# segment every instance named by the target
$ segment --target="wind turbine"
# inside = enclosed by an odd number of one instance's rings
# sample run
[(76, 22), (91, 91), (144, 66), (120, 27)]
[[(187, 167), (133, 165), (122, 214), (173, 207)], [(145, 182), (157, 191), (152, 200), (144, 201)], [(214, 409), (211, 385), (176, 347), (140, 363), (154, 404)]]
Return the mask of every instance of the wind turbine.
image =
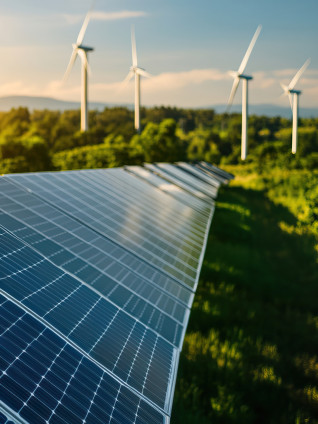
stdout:
[(82, 64), (82, 76), (81, 99), (81, 131), (88, 131), (88, 108), (87, 106), (88, 102), (87, 97), (88, 99), (88, 73), (89, 69), (87, 53), (95, 50), (91, 47), (87, 47), (82, 44), (85, 34), (91, 15), (93, 6), (85, 16), (85, 18), (80, 31), (77, 38), (76, 43), (72, 44), (73, 49), (70, 60), (64, 75), (63, 81), (66, 81), (73, 67), (78, 55), (80, 57)]
[(289, 99), (293, 115), (292, 138), (292, 154), (296, 154), (297, 149), (298, 133), (298, 123), (299, 101), (299, 96), (301, 93), (301, 91), (293, 89), (301, 76), (307, 68), (310, 63), (310, 57), (304, 64), (297, 72), (293, 78), (288, 86), (281, 84), (281, 86), (284, 90), (284, 94), (289, 96)]
[(140, 77), (143, 76), (149, 78), (152, 76), (142, 68), (138, 67), (137, 54), (135, 36), (134, 28), (133, 26), (131, 31), (132, 53), (132, 65), (128, 74), (124, 81), (125, 84), (130, 81), (135, 76), (135, 128), (139, 134), (141, 130), (140, 125)]
[(241, 79), (243, 80), (242, 89), (242, 126), (241, 149), (241, 159), (245, 161), (247, 154), (248, 132), (248, 81), (253, 79), (254, 77), (243, 74), (248, 62), (250, 56), (259, 35), (262, 28), (261, 25), (259, 25), (253, 37), (242, 61), (237, 71), (232, 71), (229, 73), (233, 76), (234, 80), (232, 88), (228, 102), (227, 113), (232, 105), (238, 87)]

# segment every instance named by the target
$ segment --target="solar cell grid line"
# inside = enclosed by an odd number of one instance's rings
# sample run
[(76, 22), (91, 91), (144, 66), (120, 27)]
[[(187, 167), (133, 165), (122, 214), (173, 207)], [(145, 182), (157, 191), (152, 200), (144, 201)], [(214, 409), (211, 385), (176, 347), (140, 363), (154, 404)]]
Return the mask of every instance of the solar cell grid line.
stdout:
[(168, 422), (168, 416), (156, 408), (85, 356), (61, 337), (16, 304), (0, 295), (1, 304), (0, 313), (0, 321), (1, 325), (0, 336), (1, 361), (0, 366), (0, 400), (11, 413), (20, 423), (41, 424), (53, 424), (57, 423), (80, 424), (88, 423), (100, 424), (121, 422), (146, 424), (150, 422), (156, 424), (163, 424)]
[[(69, 193), (44, 180), (44, 175), (47, 177), (47, 174), (34, 174), (26, 176), (25, 174), (16, 174), (10, 175), (10, 179), (21, 183), (23, 179), (27, 181), (26, 186), (32, 185), (34, 191), (35, 186), (40, 188), (39, 195), (47, 201), (64, 212), (68, 214), (106, 237), (111, 239), (136, 255), (170, 276), (185, 283), (192, 288), (196, 277), (196, 268), (189, 264), (184, 262), (173, 255), (155, 238), (149, 240), (139, 237), (133, 232), (134, 238), (130, 238), (125, 234), (119, 234), (120, 228), (117, 224), (117, 232), (114, 228), (117, 223), (114, 219), (110, 220), (108, 214), (101, 214), (99, 208), (90, 206), (84, 201), (80, 201)], [(45, 184), (46, 191), (40, 191)], [(35, 185), (34, 179), (38, 180)], [(179, 250), (177, 253), (182, 254)]]
[(206, 218), (200, 214), (191, 212), (191, 222), (189, 222), (189, 211), (180, 205), (176, 200), (172, 203), (166, 201), (170, 198), (165, 194), (158, 190), (154, 190), (150, 187), (144, 184), (144, 182), (130, 177), (132, 176), (123, 169), (114, 168), (110, 170), (96, 170), (96, 172), (88, 172), (87, 176), (103, 175), (109, 181), (111, 181), (110, 187), (115, 188), (125, 194), (125, 197), (131, 199), (138, 204), (142, 199), (144, 208), (152, 214), (153, 210), (156, 214), (159, 205), (162, 209), (162, 204), (169, 203), (169, 208), (165, 208), (160, 211), (165, 220), (168, 218), (171, 222), (178, 224), (180, 220), (186, 222), (187, 226), (191, 225), (191, 232), (199, 237), (203, 229), (204, 230), (206, 222)]
[(156, 175), (145, 168), (138, 166), (126, 166), (124, 169), (128, 172), (135, 175), (150, 184), (156, 187), (164, 192), (169, 195), (176, 198), (181, 202), (197, 211), (206, 216), (209, 214), (209, 209), (205, 203), (179, 187), (166, 179), (157, 175)]
[[(170, 220), (170, 232), (168, 229), (167, 217), (161, 215), (161, 210), (165, 209), (170, 210), (172, 205), (167, 204), (166, 208), (162, 208), (161, 203), (159, 208), (155, 208), (151, 215), (145, 210), (149, 204), (149, 198), (146, 204), (142, 204), (142, 194), (139, 195), (139, 201), (131, 199), (126, 199), (127, 196), (118, 189), (116, 194), (112, 189), (107, 178), (103, 178), (108, 174), (102, 174), (95, 172), (82, 172), (78, 174), (69, 172), (59, 177), (64, 180), (66, 179), (71, 183), (78, 185), (78, 189), (83, 192), (84, 189), (95, 201), (99, 201), (102, 205), (106, 198), (110, 208), (112, 207), (116, 209), (118, 215), (120, 210), (123, 215), (129, 210), (129, 216), (125, 218), (136, 225), (141, 225), (151, 233), (156, 229), (156, 234), (166, 242), (176, 246), (180, 244), (180, 238), (182, 235), (183, 243), (183, 247), (186, 251), (193, 252), (199, 251), (201, 247), (200, 238), (190, 234), (186, 225), (182, 224), (181, 219), (176, 225), (172, 225)], [(171, 220), (172, 213), (168, 215)]]
[[(132, 314), (130, 304), (135, 303), (143, 305), (144, 313), (140, 313), (138, 317), (142, 322), (156, 330), (158, 325), (154, 318), (151, 324), (146, 317), (149, 307), (153, 307), (159, 322), (170, 323), (170, 329), (174, 321), (184, 325), (188, 320), (189, 310), (184, 306), (175, 301), (167, 295), (152, 287), (148, 288), (148, 297), (139, 296), (128, 284), (125, 285), (120, 281), (113, 279), (113, 273), (107, 272), (94, 264), (93, 257), (86, 261), (85, 256), (94, 249), (98, 252), (100, 261), (100, 256), (105, 257), (105, 254), (91, 246), (87, 243), (66, 232), (61, 233), (59, 227), (51, 223), (44, 220), (41, 216), (34, 214), (38, 223), (33, 225), (33, 229), (24, 224), (29, 220), (18, 220), (14, 218), (14, 213), (11, 209), (11, 216), (2, 211), (0, 214), (0, 222), (11, 232), (33, 247), (40, 253), (47, 257), (54, 263), (92, 286), (105, 296), (128, 312)], [(52, 232), (56, 233), (58, 238), (64, 238), (58, 243), (55, 242), (56, 237), (46, 238), (45, 231), (37, 231), (39, 227), (43, 228), (44, 224)], [(126, 278), (135, 278), (130, 271), (119, 265), (125, 274)], [(22, 216), (25, 209), (17, 204), (18, 209), (15, 212)], [(75, 240), (76, 244), (72, 244), (71, 248), (65, 246), (69, 245), (70, 238)], [(6, 205), (14, 203), (12, 199), (7, 199)], [(179, 325), (175, 324), (175, 331), (180, 332)], [(149, 283), (140, 281), (141, 285), (149, 286)], [(31, 195), (21, 192), (23, 197), (27, 197)], [(163, 305), (166, 304), (169, 309), (164, 310)], [(85, 252), (82, 256), (79, 247)], [(0, 188), (4, 188), (3, 184), (0, 183)], [(2, 208), (0, 200), (0, 212)], [(155, 303), (153, 300), (155, 296)]]
[[(116, 197), (116, 203), (120, 202), (124, 210), (130, 210), (129, 214), (134, 221), (142, 222), (142, 225), (152, 232), (155, 228), (162, 238), (172, 244), (179, 244), (182, 237), (185, 248), (197, 250), (201, 249), (202, 237), (199, 231), (194, 232), (190, 227), (194, 218), (194, 214), (190, 216), (182, 216), (184, 209), (179, 208), (174, 212), (174, 205), (159, 197), (157, 192), (153, 199), (143, 193), (144, 186), (141, 191), (136, 189), (134, 180), (130, 190), (125, 191), (122, 183), (120, 189), (115, 187), (115, 183), (109, 178), (108, 173), (86, 172), (82, 172), (82, 176), (85, 180), (90, 182), (98, 193), (103, 193), (109, 199), (110, 195)], [(130, 179), (135, 180), (134, 176), (129, 175)], [(135, 190), (135, 196), (131, 195)], [(170, 221), (170, 227), (167, 226)], [(165, 207), (161, 207), (164, 203)], [(176, 199), (173, 199), (174, 204)], [(179, 218), (177, 221), (177, 214)]]
[[(8, 260), (8, 255), (1, 255), (0, 260), (0, 288), (2, 293), (6, 293), (58, 331), (68, 340), (74, 344), (90, 358), (132, 388), (166, 412), (170, 404), (170, 389), (176, 376), (177, 356), (178, 350), (152, 330), (136, 320), (71, 276), (58, 268), (49, 261), (27, 246), (23, 242), (4, 230), (0, 230), (0, 246), (14, 247), (15, 251)], [(118, 357), (125, 357), (125, 362), (118, 364), (114, 370), (114, 365)], [(130, 345), (124, 348), (127, 337)], [(158, 376), (157, 381), (153, 381), (154, 374)], [(14, 267), (19, 264), (18, 272)], [(135, 329), (129, 338), (133, 326)], [(24, 263), (27, 268), (20, 267)]]
[(172, 164), (161, 163), (157, 163), (154, 165), (167, 173), (172, 175), (181, 180), (196, 188), (205, 194), (213, 199), (217, 198), (217, 189), (193, 176), (190, 175), (185, 171)]
[[(128, 278), (126, 269), (134, 272), (136, 276), (141, 278), (147, 281), (159, 289), (188, 306), (192, 304), (193, 294), (188, 287), (184, 286), (180, 283), (139, 259), (126, 250), (77, 221), (61, 212), (41, 199), (32, 195), (33, 203), (28, 207), (33, 207), (35, 211), (45, 218), (48, 216), (61, 230), (40, 227), (43, 233), (55, 241), (63, 243), (67, 247), (69, 243), (68, 237), (64, 233), (70, 233), (79, 239), (84, 242), (88, 242), (98, 250), (98, 254), (102, 255), (103, 263), (99, 261), (100, 256), (96, 258), (95, 264), (99, 264), (101, 270), (107, 270), (110, 275), (123, 282), (126, 286), (130, 286), (134, 291), (138, 290), (147, 293), (152, 289), (147, 285), (142, 288), (136, 278)], [(8, 198), (17, 198), (19, 192), (24, 197), (25, 193), (25, 189), (12, 183), (12, 181), (2, 177), (0, 181), (1, 192), (7, 194)], [(38, 228), (38, 220), (24, 211), (22, 215), (23, 220), (29, 224), (33, 224)], [(3, 206), (5, 210), (13, 213), (16, 209), (16, 205), (12, 205), (12, 200), (9, 204), (5, 198), (0, 196), (0, 204), (5, 200)], [(58, 255), (54, 258), (57, 262), (67, 260), (64, 256)], [(160, 303), (163, 301), (157, 293), (153, 293)], [(109, 260), (105, 259), (106, 251), (109, 256)]]
[(200, 200), (205, 202), (209, 205), (212, 203), (213, 199), (208, 195), (199, 190), (188, 183), (178, 178), (173, 175), (166, 172), (162, 169), (153, 164), (144, 163), (144, 167), (152, 172), (157, 175), (170, 181), (199, 199)]
[(186, 171), (190, 173), (190, 175), (194, 176), (216, 188), (217, 190), (221, 186), (221, 182), (215, 177), (210, 176), (212, 175), (208, 175), (198, 168), (191, 164), (190, 164), (183, 162), (177, 162), (176, 165), (181, 169)]

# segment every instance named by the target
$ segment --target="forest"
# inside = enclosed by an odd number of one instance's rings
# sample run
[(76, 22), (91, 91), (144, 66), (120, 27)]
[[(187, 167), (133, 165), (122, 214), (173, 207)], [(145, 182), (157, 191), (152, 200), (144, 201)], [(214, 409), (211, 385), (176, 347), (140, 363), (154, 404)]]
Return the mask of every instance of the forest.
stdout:
[[(160, 161), (171, 162), (181, 160), (204, 160), (222, 165), (240, 164), (241, 115), (216, 114), (212, 109), (183, 109), (168, 107), (143, 108), (141, 112), (142, 132), (136, 135), (133, 125), (133, 111), (123, 107), (106, 108), (103, 112), (91, 111), (89, 115), (89, 132), (80, 132), (80, 110), (58, 111), (38, 110), (30, 111), (23, 107), (0, 113), (0, 173), (31, 172), (40, 171), (81, 169), (111, 167)], [(318, 118), (299, 120), (299, 143), (297, 155), (291, 155), (291, 120), (279, 117), (251, 116), (249, 120), (249, 154), (247, 163), (253, 163), (260, 171), (268, 161), (290, 168), (313, 169), (318, 166)]]
[(85, 133), (80, 133), (80, 111), (53, 112), (45, 110), (31, 112), (24, 107), (0, 113), (0, 173), (26, 172), (111, 167), (159, 161), (204, 160), (217, 164), (235, 175), (235, 181), (220, 190), (200, 279), (180, 360), (171, 422), (187, 424), (318, 424), (318, 333), (317, 290), (318, 272), (317, 262), (318, 242), (318, 118), (299, 120), (299, 143), (296, 156), (291, 154), (291, 120), (279, 117), (251, 116), (249, 122), (249, 155), (244, 163), (240, 160), (241, 115), (216, 114), (213, 110), (199, 110), (159, 107), (142, 109), (142, 130), (139, 136), (133, 127), (133, 111), (126, 108), (119, 107), (89, 112), (90, 130)]

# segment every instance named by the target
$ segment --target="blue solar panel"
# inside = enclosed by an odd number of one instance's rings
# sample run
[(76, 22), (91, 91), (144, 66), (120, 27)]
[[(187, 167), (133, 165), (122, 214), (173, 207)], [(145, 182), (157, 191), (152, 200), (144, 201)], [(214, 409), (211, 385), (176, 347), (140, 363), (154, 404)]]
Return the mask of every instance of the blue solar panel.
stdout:
[(201, 213), (204, 217), (200, 218), (199, 216), (197, 219), (198, 222), (206, 223), (206, 217), (209, 216), (211, 208), (205, 202), (194, 196), (185, 190), (169, 181), (169, 180), (152, 173), (149, 169), (138, 166), (129, 166), (124, 169), (134, 175), (138, 176), (138, 177), (161, 190), (167, 194), (179, 200), (179, 201)]
[[(97, 268), (90, 265), (79, 257), (74, 255), (68, 250), (62, 247), (58, 244), (42, 236), (31, 228), (4, 213), (0, 211), (0, 220), (5, 227), (37, 249), (41, 253), (50, 259), (56, 264), (61, 266), (65, 270), (80, 278), (82, 282), (89, 284), (121, 308), (157, 332), (174, 345), (179, 346), (182, 340), (183, 328), (187, 323), (189, 312), (186, 307), (164, 293), (152, 287), (148, 287), (150, 284), (135, 276), (130, 276), (127, 269), (125, 277), (134, 279), (141, 286), (145, 286), (144, 289), (147, 300), (136, 294), (110, 277), (111, 273), (106, 273), (101, 271)], [(162, 309), (155, 307), (156, 302)], [(87, 248), (87, 243), (83, 246)], [(41, 218), (39, 222), (41, 226)], [(152, 297), (153, 302), (150, 301)]]
[[(174, 298), (187, 305), (191, 304), (193, 295), (190, 291), (170, 278), (106, 238), (41, 200), (15, 185), (9, 180), (5, 178), (0, 178), (0, 209), (25, 223), (49, 239), (52, 243), (46, 243), (52, 247), (52, 251), (45, 254), (58, 265), (69, 264), (69, 268), (73, 266), (73, 256), (63, 250), (57, 253), (53, 243), (62, 246), (101, 271), (127, 287), (145, 297), (149, 294), (153, 300), (156, 299), (156, 306), (167, 304), (170, 309), (170, 302), (166, 298), (165, 294), (170, 297)], [(21, 224), (8, 223), (10, 230), (30, 244), (37, 244), (42, 237), (30, 233), (30, 230), (22, 230)], [(141, 285), (140, 278), (143, 280)]]
[[(198, 265), (200, 260), (201, 250), (192, 250), (190, 255), (187, 251), (189, 245), (180, 238), (177, 245), (173, 245), (162, 238), (157, 231), (154, 224), (152, 233), (145, 229), (144, 221), (135, 215), (130, 219), (130, 210), (120, 211), (118, 207), (111, 206), (107, 194), (97, 196), (88, 186), (83, 176), (85, 172), (70, 172), (68, 173), (55, 173), (10, 176), (12, 180), (22, 184), (48, 201), (105, 236), (113, 240), (172, 277), (192, 287), (196, 285), (198, 278)], [(163, 209), (159, 207), (155, 219), (162, 221), (166, 213), (160, 211)], [(167, 217), (167, 228), (172, 226)]]
[[(73, 424), (92, 423), (97, 424), (114, 423), (135, 423), (146, 424), (150, 423), (161, 424), (165, 423), (165, 416), (129, 389), (55, 333), (24, 310), (0, 295), (0, 350), (1, 354), (0, 371), (0, 400), (16, 414), (31, 424), (48, 424), (64, 423)], [(10, 423), (5, 415), (0, 413), (0, 423)]]
[(145, 168), (150, 171), (156, 175), (160, 176), (162, 178), (166, 179), (170, 182), (181, 188), (195, 197), (199, 199), (197, 200), (204, 201), (208, 205), (210, 205), (212, 201), (211, 197), (204, 193), (199, 190), (187, 182), (170, 173), (167, 172), (163, 169), (154, 164), (144, 164)]
[(187, 172), (192, 176), (193, 176), (206, 183), (209, 184), (217, 189), (219, 189), (221, 183), (218, 178), (214, 177), (216, 176), (209, 175), (197, 167), (194, 166), (187, 163), (182, 162), (178, 162), (177, 164), (176, 162), (176, 166), (182, 170)]
[[(95, 292), (58, 268), (50, 262), (4, 230), (0, 234), (0, 289), (7, 293), (44, 320), (82, 350), (93, 359), (113, 373), (123, 381), (152, 401), (161, 408), (167, 409), (169, 390), (174, 374), (175, 362), (174, 364), (175, 348), (151, 330), (146, 327), (103, 298)], [(158, 376), (156, 383), (152, 381), (154, 371)]]
[(217, 195), (217, 188), (207, 183), (182, 169), (176, 165), (164, 163), (159, 163), (154, 166), (158, 173), (163, 173), (163, 175), (167, 175), (173, 177), (182, 182), (187, 184), (200, 192), (213, 199), (215, 199)]
[[(149, 172), (151, 184), (143, 179), (139, 168), (15, 175), (0, 178), (0, 424), (106, 424), (168, 424), (171, 409), (179, 355), (197, 283), (214, 208), (213, 190), (218, 187), (214, 174), (222, 175), (204, 163), (191, 165), (180, 163), (175, 166), (158, 164), (166, 170), (164, 180)], [(171, 191), (174, 181), (181, 187)], [(162, 181), (170, 187), (163, 190)]]

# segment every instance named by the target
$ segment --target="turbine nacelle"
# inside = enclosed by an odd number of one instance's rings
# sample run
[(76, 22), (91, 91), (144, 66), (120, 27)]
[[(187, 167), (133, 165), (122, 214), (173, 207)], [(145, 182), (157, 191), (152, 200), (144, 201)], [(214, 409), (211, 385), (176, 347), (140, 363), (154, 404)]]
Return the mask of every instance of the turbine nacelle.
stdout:
[(302, 93), (300, 90), (291, 89), (293, 90), (289, 90), (289, 93), (299, 95)]
[(82, 50), (86, 52), (89, 52), (94, 51), (94, 48), (85, 46), (81, 44), (80, 45), (74, 44), (72, 44), (74, 50)]

